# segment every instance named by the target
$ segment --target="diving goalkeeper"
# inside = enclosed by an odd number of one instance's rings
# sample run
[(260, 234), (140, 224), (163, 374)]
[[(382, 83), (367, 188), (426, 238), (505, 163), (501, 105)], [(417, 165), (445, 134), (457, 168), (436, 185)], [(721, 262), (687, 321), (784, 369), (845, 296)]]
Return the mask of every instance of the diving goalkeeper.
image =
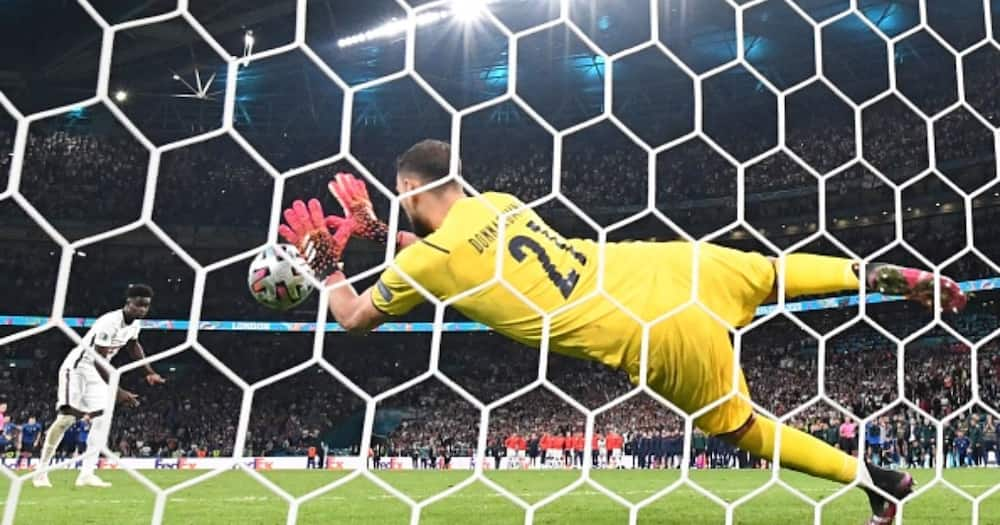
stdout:
[[(365, 333), (394, 317), (405, 314), (426, 299), (402, 274), (441, 301), (491, 281), (499, 259), (501, 276), (518, 295), (496, 281), (453, 303), (459, 312), (522, 344), (538, 348), (543, 338), (543, 319), (519, 295), (551, 316), (548, 335), (550, 350), (625, 370), (635, 384), (639, 378), (642, 326), (601, 294), (592, 294), (603, 271), (603, 289), (639, 318), (648, 321), (677, 309), (675, 314), (649, 328), (648, 385), (689, 414), (719, 400), (732, 390), (735, 362), (727, 327), (748, 325), (759, 305), (776, 298), (777, 262), (762, 255), (706, 244), (695, 245), (689, 242), (607, 242), (603, 248), (594, 241), (564, 238), (512, 195), (486, 192), (479, 198), (466, 197), (459, 183), (451, 180), (399, 200), (415, 231), (398, 233), (395, 266), (384, 271), (375, 285), (358, 295), (339, 268), (343, 251), (351, 235), (385, 243), (388, 227), (376, 217), (364, 183), (349, 174), (338, 174), (328, 187), (343, 208), (345, 217), (325, 216), (318, 201), (297, 201), (283, 214), (287, 222), (278, 228), (284, 238), (298, 247), (319, 279), (332, 286), (328, 305), (337, 322), (350, 332)], [(782, 424), (780, 462), (785, 467), (846, 484), (858, 479), (870, 502), (873, 514), (868, 523), (889, 523), (897, 507), (872, 487), (899, 499), (912, 492), (912, 476), (867, 464), (801, 431)], [(742, 370), (736, 372), (738, 393), (695, 420), (697, 427), (759, 457), (773, 459), (778, 422), (753, 412)], [(853, 260), (806, 254), (785, 256), (785, 285), (787, 297), (858, 290), (860, 265)], [(450, 145), (426, 139), (410, 148), (397, 161), (396, 191), (403, 195), (448, 177)], [(864, 276), (870, 289), (933, 305), (934, 275), (928, 272), (885, 264), (872, 264)], [(956, 312), (964, 307), (967, 299), (953, 280), (940, 278), (941, 307)], [(700, 304), (679, 308), (691, 299), (693, 265), (698, 264), (697, 294)], [(499, 233), (501, 212), (506, 225), (503, 237)], [(603, 269), (598, 264), (600, 250), (604, 250)]]

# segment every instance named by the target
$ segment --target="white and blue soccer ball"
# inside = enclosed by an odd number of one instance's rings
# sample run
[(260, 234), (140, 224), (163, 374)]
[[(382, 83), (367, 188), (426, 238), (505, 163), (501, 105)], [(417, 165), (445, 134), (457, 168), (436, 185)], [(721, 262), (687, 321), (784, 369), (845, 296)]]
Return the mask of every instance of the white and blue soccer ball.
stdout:
[[(307, 299), (313, 291), (313, 287), (305, 276), (289, 261), (294, 260), (303, 268), (307, 268), (306, 262), (295, 247), (289, 244), (278, 244), (277, 248), (267, 247), (251, 262), (248, 273), (248, 285), (251, 293), (258, 302), (269, 308), (283, 311), (296, 307)], [(278, 250), (282, 251), (284, 256), (279, 255)]]

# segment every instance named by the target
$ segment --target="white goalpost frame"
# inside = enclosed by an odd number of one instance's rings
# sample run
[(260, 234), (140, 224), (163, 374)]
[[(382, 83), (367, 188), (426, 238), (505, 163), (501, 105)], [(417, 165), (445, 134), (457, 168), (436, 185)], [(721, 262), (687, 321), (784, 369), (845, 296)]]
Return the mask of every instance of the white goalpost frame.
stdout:
[[(25, 116), (0, 91), (0, 104), (17, 122), (9, 180), (0, 200), (11, 199), (62, 249), (51, 317), (47, 323), (0, 338), (0, 346), (55, 328), (79, 344), (80, 336), (62, 320), (73, 255), (77, 249), (146, 227), (196, 273), (186, 342), (115, 370), (110, 385), (116, 387), (121, 374), (189, 350), (197, 353), (244, 392), (232, 457), (225, 466), (163, 488), (132, 468), (123, 469), (156, 496), (151, 524), (162, 524), (169, 496), (234, 468), (245, 472), (288, 504), (287, 523), (295, 523), (301, 505), (359, 477), (365, 478), (410, 507), (412, 524), (418, 524), (423, 509), (479, 481), (523, 509), (528, 525), (541, 508), (585, 484), (629, 510), (629, 523), (635, 525), (641, 510), (681, 487), (688, 487), (723, 508), (727, 525), (734, 523), (734, 509), (776, 485), (814, 507), (814, 524), (820, 525), (823, 507), (858, 485), (857, 480), (818, 502), (779, 478), (779, 457), (772, 463), (770, 481), (729, 504), (689, 478), (690, 450), (693, 420), (737, 394), (735, 369), (730, 394), (693, 414), (685, 414), (646, 386), (649, 329), (686, 307), (699, 306), (725, 326), (719, 317), (702, 306), (696, 295), (698, 265), (693, 265), (692, 297), (685, 304), (652, 320), (640, 319), (603, 289), (604, 251), (598, 258), (598, 288), (582, 299), (549, 313), (531, 306), (544, 320), (537, 379), (492, 403), (482, 403), (438, 368), (444, 311), (455, 302), (487, 286), (500, 284), (526, 304), (532, 303), (502, 279), (502, 252), (498, 250), (496, 271), (492, 280), (441, 303), (407, 276), (403, 277), (436, 306), (429, 369), (418, 376), (372, 397), (323, 357), (324, 330), (315, 331), (312, 357), (304, 363), (250, 384), (228, 368), (196, 339), (207, 273), (255, 256), (263, 245), (205, 266), (193, 259), (152, 220), (161, 153), (227, 135), (276, 180), (267, 245), (276, 243), (285, 179), (340, 161), (349, 161), (365, 179), (392, 202), (386, 262), (348, 279), (351, 284), (393, 265), (400, 201), (351, 154), (351, 116), (356, 92), (408, 77), (451, 115), (452, 175), (438, 184), (455, 179), (476, 197), (478, 191), (456, 175), (463, 118), (502, 102), (513, 102), (553, 137), (552, 193), (525, 205), (530, 208), (555, 200), (597, 231), (602, 246), (609, 233), (652, 215), (688, 240), (695, 241), (655, 207), (656, 155), (688, 141), (699, 139), (737, 169), (737, 220), (698, 240), (711, 241), (741, 226), (775, 254), (789, 254), (823, 237), (845, 253), (862, 260), (827, 231), (825, 190), (828, 179), (860, 163), (894, 192), (895, 241), (865, 259), (867, 263), (897, 246), (902, 246), (939, 274), (940, 269), (971, 253), (999, 271), (972, 243), (972, 201), (990, 185), (969, 194), (940, 176), (964, 201), (967, 247), (939, 265), (934, 265), (903, 239), (901, 194), (905, 188), (937, 172), (933, 121), (962, 106), (993, 133), (995, 153), (1000, 152), (1000, 133), (966, 101), (963, 64), (966, 56), (985, 46), (1000, 47), (993, 37), (989, 0), (983, 0), (986, 38), (959, 52), (927, 24), (926, 0), (920, 2), (920, 24), (889, 39), (862, 14), (855, 0), (841, 13), (817, 22), (791, 0), (758, 0), (741, 4), (726, 0), (735, 13), (737, 58), (698, 74), (660, 41), (659, 0), (649, 0), (650, 40), (608, 55), (569, 18), (570, 0), (561, 0), (558, 17), (514, 34), (484, 5), (481, 18), (504, 34), (508, 47), (508, 86), (504, 95), (464, 108), (456, 109), (415, 70), (415, 19), (422, 14), (450, 8), (451, 0), (438, 0), (413, 9), (402, 0), (395, 0), (407, 15), (404, 70), (350, 87), (306, 43), (306, 0), (297, 0), (295, 36), (292, 43), (238, 57), (230, 55), (188, 10), (188, 0), (178, 0), (176, 9), (163, 14), (110, 25), (87, 0), (77, 1), (103, 32), (96, 96)], [(103, 105), (150, 153), (141, 218), (126, 225), (70, 243), (19, 191), (30, 124), (80, 107)], [(241, 462), (254, 394), (260, 389), (318, 365), (366, 404), (360, 456), (365, 467), (297, 498)], [(223, 116), (219, 129), (163, 145), (154, 145), (116, 105), (108, 88), (114, 39), (119, 31), (182, 18), (228, 64)], [(418, 502), (371, 472), (364, 460), (370, 444), (376, 403), (427, 380), (439, 380), (481, 412), (474, 471), (463, 482)], [(343, 94), (340, 151), (333, 156), (281, 173), (232, 126), (239, 65), (289, 52), (302, 52)], [(586, 416), (584, 460), (578, 480), (531, 505), (483, 474), (490, 412), (536, 388), (546, 389)], [(643, 327), (639, 387), (600, 407), (590, 411), (547, 378), (548, 332), (552, 317), (598, 295), (611, 301)], [(590, 477), (595, 418), (640, 394), (654, 398), (686, 422), (680, 478), (635, 505)], [(607, 120), (647, 154), (648, 197), (646, 209), (603, 229), (560, 193), (563, 140), (569, 135)], [(564, 129), (556, 129), (517, 93), (519, 39), (555, 27), (565, 27), (604, 60), (604, 105), (601, 113)], [(694, 130), (663, 145), (648, 145), (612, 112), (614, 62), (649, 48), (656, 48), (694, 82)], [(779, 271), (779, 308), (740, 330), (731, 327), (738, 364), (742, 335), (781, 315), (818, 341), (817, 395), (777, 420), (784, 421), (821, 402), (860, 421), (860, 454), (864, 454), (864, 425), (895, 407), (906, 406), (933, 420), (904, 396), (904, 346), (938, 325), (972, 350), (972, 399), (936, 424), (938, 441), (935, 479), (916, 491), (917, 496), (939, 484), (972, 502), (972, 521), (977, 524), (982, 501), (1000, 491), (1000, 484), (975, 498), (943, 478), (943, 425), (974, 406), (1000, 416), (980, 399), (977, 351), (990, 337), (973, 343), (942, 321), (937, 298), (933, 323), (901, 340), (874, 323), (868, 323), (897, 346), (897, 400), (862, 420), (827, 395), (824, 383), (827, 340), (867, 319), (863, 283), (858, 316), (823, 336), (784, 308), (784, 271)], [(745, 169), (780, 151), (818, 181), (819, 231), (782, 251), (745, 221)], [(703, 81), (741, 65), (777, 98), (777, 146), (741, 163), (706, 133), (703, 120)], [(819, 81), (854, 112), (856, 150), (852, 160), (824, 175), (815, 170), (785, 145), (785, 97)], [(782, 91), (754, 68), (745, 58), (743, 22), (746, 10), (768, 2), (784, 2), (813, 28), (815, 70), (812, 76)], [(896, 185), (862, 157), (861, 111), (892, 95), (905, 103), (926, 125), (930, 168)], [(889, 89), (858, 105), (823, 75), (823, 28), (847, 17), (855, 17), (879, 35), (888, 51)], [(932, 116), (924, 113), (897, 90), (893, 52), (901, 40), (923, 30), (957, 58), (958, 101)], [(11, 484), (1, 524), (13, 525), (21, 489), (31, 476), (0, 468)], [(326, 324), (328, 290), (321, 290), (317, 326)], [(113, 417), (114, 397), (109, 391), (108, 418)], [(499, 221), (500, 243), (505, 236), (504, 220)], [(773, 417), (766, 409), (754, 403), (754, 409)], [(116, 458), (106, 445), (100, 453)], [(905, 503), (895, 521), (901, 524)], [(780, 431), (775, 446), (780, 456)]]

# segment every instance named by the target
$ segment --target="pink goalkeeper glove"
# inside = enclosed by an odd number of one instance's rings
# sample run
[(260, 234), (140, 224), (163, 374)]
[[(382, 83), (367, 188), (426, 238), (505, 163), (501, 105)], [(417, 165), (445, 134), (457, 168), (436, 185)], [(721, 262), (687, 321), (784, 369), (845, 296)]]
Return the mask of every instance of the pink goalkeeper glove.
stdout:
[(341, 258), (354, 226), (354, 219), (341, 219), (332, 235), (328, 229), (327, 220), (318, 199), (311, 199), (307, 205), (301, 200), (295, 201), (292, 207), (284, 211), (284, 217), (287, 223), (279, 226), (279, 234), (296, 247), (318, 279), (322, 281), (340, 269)]
[[(365, 183), (351, 174), (347, 173), (338, 173), (328, 185), (328, 189), (341, 205), (347, 218), (354, 220), (353, 234), (357, 237), (384, 244), (387, 242), (388, 226), (376, 216)], [(336, 222), (337, 217), (328, 218), (328, 225)]]

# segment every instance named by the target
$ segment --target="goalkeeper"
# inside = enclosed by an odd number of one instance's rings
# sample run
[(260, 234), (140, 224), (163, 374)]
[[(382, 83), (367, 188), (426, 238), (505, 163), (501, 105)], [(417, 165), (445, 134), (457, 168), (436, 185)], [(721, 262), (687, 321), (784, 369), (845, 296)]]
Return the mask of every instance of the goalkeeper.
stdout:
[[(643, 327), (602, 294), (592, 294), (603, 271), (603, 290), (639, 318), (649, 322), (671, 311), (676, 313), (649, 328), (648, 385), (680, 408), (691, 414), (731, 393), (734, 379), (740, 392), (695, 419), (698, 427), (761, 458), (774, 458), (775, 436), (781, 426), (781, 463), (786, 467), (843, 484), (858, 480), (870, 499), (873, 515), (868, 523), (888, 523), (896, 513), (896, 505), (879, 492), (901, 499), (913, 490), (910, 474), (886, 470), (858, 460), (809, 435), (753, 412), (745, 379), (735, 360), (727, 327), (748, 325), (760, 304), (776, 299), (777, 262), (759, 254), (688, 242), (631, 242), (598, 244), (590, 240), (566, 239), (511, 194), (485, 193), (479, 198), (466, 197), (459, 183), (448, 179), (450, 148), (445, 142), (426, 140), (413, 146), (397, 160), (396, 191), (410, 195), (399, 200), (415, 232), (402, 232), (395, 238), (401, 250), (373, 287), (358, 295), (340, 269), (340, 258), (351, 235), (385, 243), (388, 229), (375, 215), (363, 181), (342, 173), (328, 187), (344, 209), (345, 217), (325, 216), (317, 200), (294, 202), (278, 232), (301, 251), (318, 278), (330, 286), (329, 307), (337, 322), (350, 332), (365, 333), (393, 317), (405, 314), (425, 299), (425, 292), (441, 301), (476, 288), (453, 304), (459, 312), (525, 345), (539, 347), (546, 333), (550, 350), (625, 370), (635, 384), (639, 380)], [(806, 254), (785, 256), (785, 284), (788, 297), (859, 289), (859, 264), (853, 260)], [(872, 264), (864, 277), (869, 288), (933, 305), (934, 277), (931, 273), (885, 264)], [(953, 280), (940, 278), (941, 307), (956, 312), (965, 306), (966, 298)], [(687, 304), (692, 296), (694, 263), (698, 265), (697, 296), (702, 306)], [(525, 300), (551, 316), (547, 333), (541, 316)], [(501, 277), (514, 291), (493, 280), (499, 260)], [(500, 235), (500, 214), (504, 213), (505, 234)], [(409, 193), (435, 183), (434, 188)]]

